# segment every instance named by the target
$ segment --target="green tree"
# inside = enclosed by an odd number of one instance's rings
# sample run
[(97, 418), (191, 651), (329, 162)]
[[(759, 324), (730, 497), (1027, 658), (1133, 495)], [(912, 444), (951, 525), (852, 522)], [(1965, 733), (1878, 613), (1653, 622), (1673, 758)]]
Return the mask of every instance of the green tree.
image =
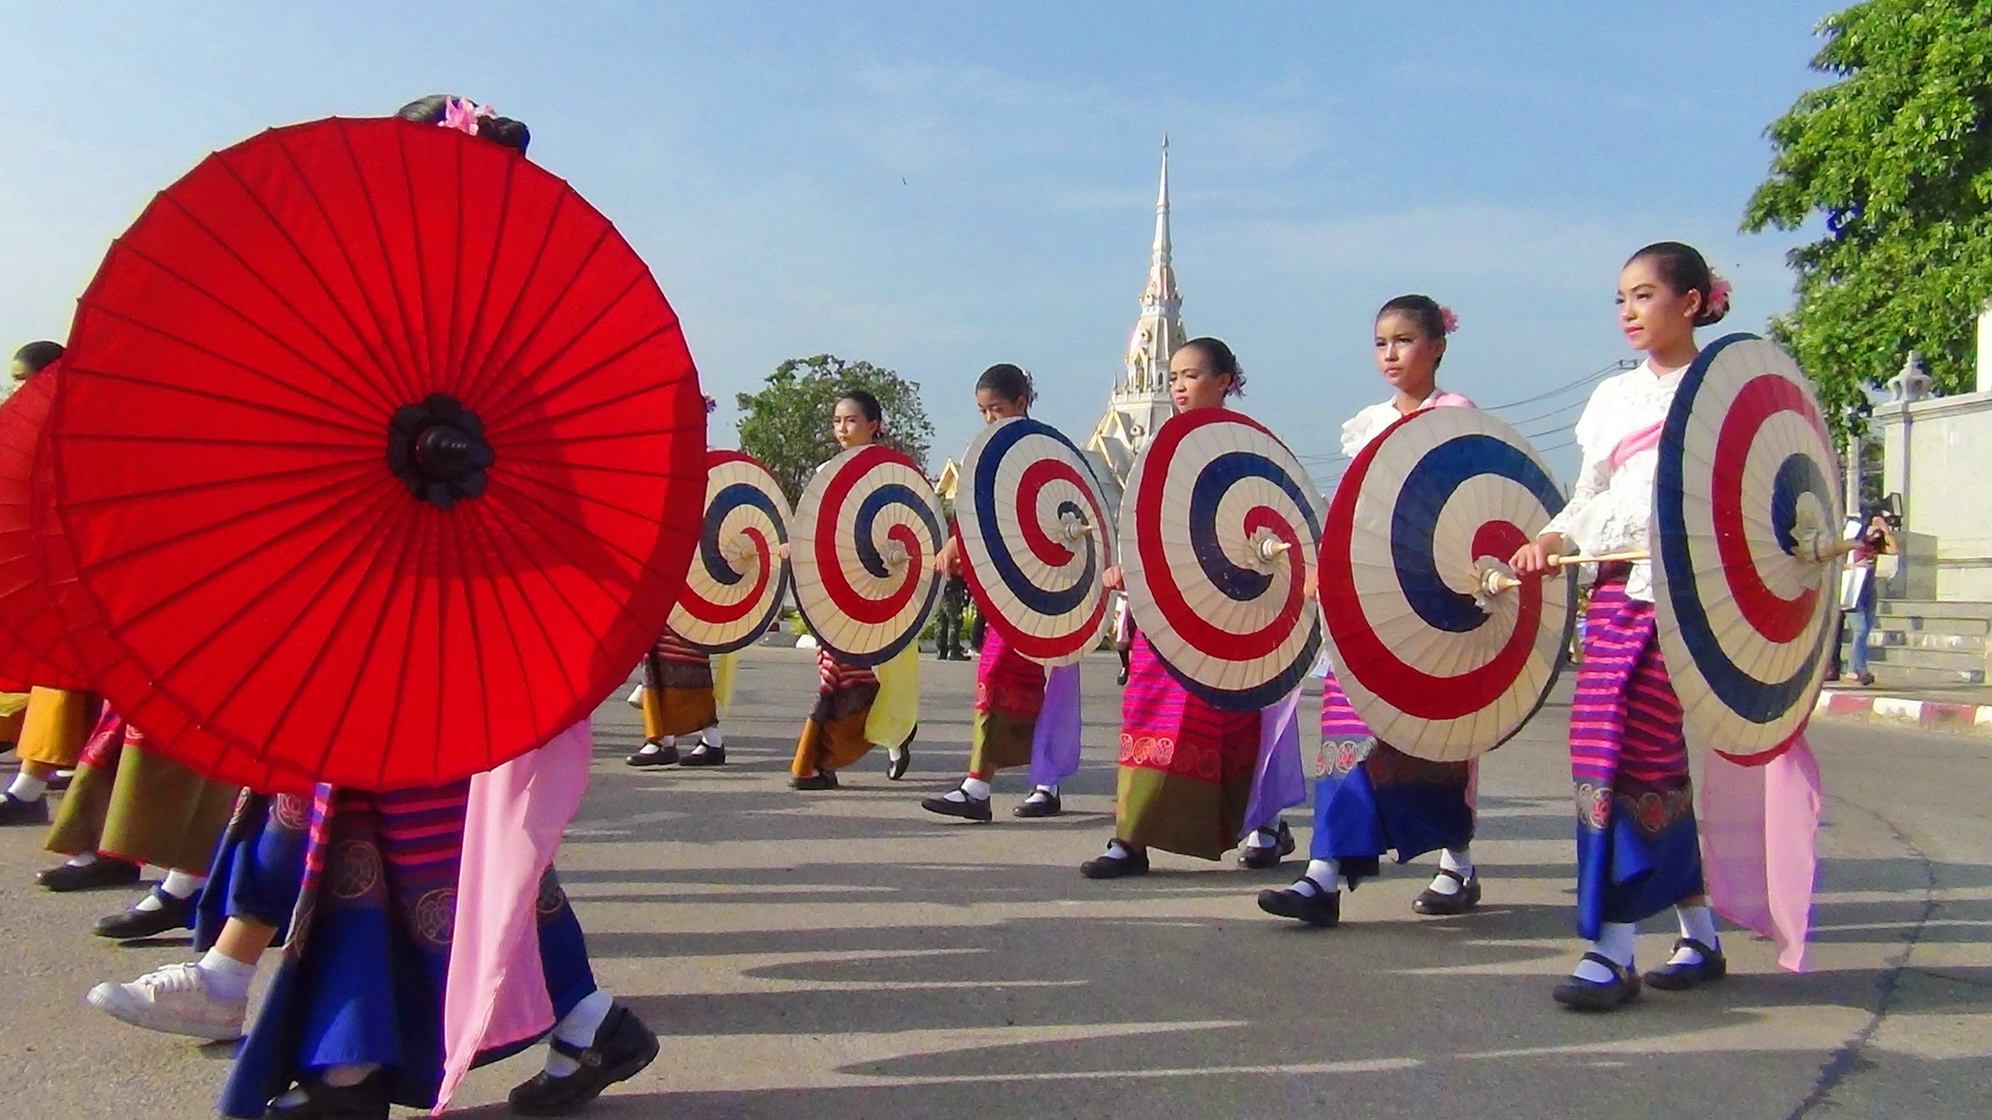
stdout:
[(1992, 291), (1992, 0), (1868, 0), (1827, 18), (1819, 28), (1826, 42), (1811, 65), (1839, 80), (1805, 94), (1766, 131), (1776, 150), (1769, 177), (1747, 203), (1744, 230), (1797, 229), (1814, 216), (1824, 218), (1824, 237), (1793, 250), (1788, 259), (1797, 274), (1795, 309), (1770, 327), (1819, 384), (1823, 404), (1836, 427), (1863, 398), (1863, 389), (1894, 376), (1910, 348), (1920, 351), (1940, 389), (1955, 392), (1972, 385), (1973, 322)]
[(847, 362), (828, 353), (783, 361), (768, 377), (760, 392), (738, 394), (740, 447), (766, 465), (794, 501), (819, 465), (839, 452), (830, 428), (831, 409), (843, 394), (855, 389), (868, 390), (879, 399), (886, 421), (882, 443), (908, 454), (924, 471), (933, 430), (921, 401), (919, 383), (907, 380), (894, 371), (865, 361)]

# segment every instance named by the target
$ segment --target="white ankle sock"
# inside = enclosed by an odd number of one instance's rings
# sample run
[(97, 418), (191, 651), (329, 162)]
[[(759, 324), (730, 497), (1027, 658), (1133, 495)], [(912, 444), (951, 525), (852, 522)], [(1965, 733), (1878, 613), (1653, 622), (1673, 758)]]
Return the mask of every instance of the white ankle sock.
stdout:
[(165, 893), (177, 899), (188, 899), (207, 881), (205, 876), (176, 870), (167, 872), (160, 889)]
[[(1457, 849), (1441, 849), (1440, 866), (1469, 879), (1473, 877), (1473, 867), (1469, 847), (1462, 847)], [(1449, 896), (1463, 891), (1461, 883), (1447, 875), (1436, 873), (1428, 888), (1436, 893)]]
[(1024, 799), (1028, 803), (1044, 802), (1050, 798), (1058, 796), (1058, 787), (1054, 785), (1039, 785), (1034, 787), (1030, 794)]
[(211, 993), (222, 1000), (233, 1001), (245, 999), (255, 976), (256, 965), (236, 960), (211, 947), (197, 964)]
[(992, 789), (989, 781), (972, 777), (966, 777), (956, 791), (964, 795), (965, 799), (978, 800), (987, 800), (991, 795)]
[[(1592, 945), (1590, 951), (1598, 953), (1628, 969), (1633, 965), (1637, 926), (1631, 923), (1603, 923), (1600, 936)], [(1572, 971), (1575, 978), (1602, 983), (1612, 983), (1616, 978), (1609, 970), (1593, 961), (1584, 960)]]
[(22, 801), (34, 801), (39, 799), (45, 794), (47, 787), (46, 780), (30, 776), (25, 770), (18, 772), (5, 792)]
[(1117, 839), (1109, 842), (1105, 854), (1105, 858), (1122, 859), (1131, 858), (1132, 852)]
[(716, 724), (702, 731), (700, 742), (696, 754), (708, 749), (724, 748), (724, 736), (719, 726)]
[(1266, 848), (1275, 846), (1277, 842), (1277, 832), (1271, 829), (1258, 829), (1249, 834), (1244, 841), (1244, 846), (1250, 848)]
[[(554, 1028), (553, 1035), (568, 1045), (585, 1049), (590, 1047), (613, 1005), (613, 997), (600, 988), (583, 998)], [(574, 1060), (549, 1047), (545, 1070), (553, 1077), (570, 1076), (580, 1068)]]
[(1319, 883), (1324, 885), (1329, 893), (1338, 893), (1339, 866), (1336, 860), (1311, 859), (1302, 878), (1294, 883), (1289, 889), (1306, 896), (1313, 896), (1320, 892), (1314, 884)]
[[(1676, 914), (1682, 938), (1691, 938), (1719, 951), (1719, 943), (1713, 910), (1708, 906), (1676, 906)], [(1673, 964), (1697, 964), (1703, 961), (1702, 953), (1685, 946), (1675, 952), (1668, 963)]]
[(65, 862), (65, 866), (76, 867), (85, 867), (97, 862), (99, 857), (93, 852), (86, 851), (73, 856)]

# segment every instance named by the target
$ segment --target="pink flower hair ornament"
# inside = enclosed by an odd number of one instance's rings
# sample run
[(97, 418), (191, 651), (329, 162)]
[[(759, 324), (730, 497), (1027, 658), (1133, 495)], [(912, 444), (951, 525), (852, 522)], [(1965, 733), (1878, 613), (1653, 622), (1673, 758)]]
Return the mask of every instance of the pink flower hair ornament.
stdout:
[(1712, 274), (1712, 281), (1707, 302), (1709, 314), (1721, 316), (1726, 314), (1730, 305), (1733, 286), (1729, 280), (1718, 275)]
[(497, 116), (489, 106), (478, 105), (465, 98), (452, 97), (448, 101), (440, 126), (458, 130), (472, 136), (478, 135), (478, 119), (491, 118)]
[(1459, 317), (1450, 307), (1440, 304), (1439, 311), (1444, 334), (1449, 335), (1456, 332), (1459, 326)]

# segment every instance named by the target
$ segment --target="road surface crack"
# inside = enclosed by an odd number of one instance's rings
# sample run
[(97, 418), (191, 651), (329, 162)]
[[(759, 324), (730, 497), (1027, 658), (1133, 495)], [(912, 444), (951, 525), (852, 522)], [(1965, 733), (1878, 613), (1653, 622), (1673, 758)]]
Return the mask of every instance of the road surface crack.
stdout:
[(1890, 1013), (1899, 985), (1936, 909), (1936, 875), (1933, 861), (1894, 822), (1882, 813), (1839, 797), (1830, 798), (1868, 815), (1881, 824), (1921, 867), (1925, 879), (1921, 908), (1901, 951), (1892, 958), (1877, 981), (1877, 997), (1875, 1009), (1866, 1023), (1824, 1063), (1811, 1091), (1788, 1116), (1786, 1120), (1802, 1120), (1829, 1103), (1832, 1095), (1849, 1077), (1867, 1067), (1863, 1054)]

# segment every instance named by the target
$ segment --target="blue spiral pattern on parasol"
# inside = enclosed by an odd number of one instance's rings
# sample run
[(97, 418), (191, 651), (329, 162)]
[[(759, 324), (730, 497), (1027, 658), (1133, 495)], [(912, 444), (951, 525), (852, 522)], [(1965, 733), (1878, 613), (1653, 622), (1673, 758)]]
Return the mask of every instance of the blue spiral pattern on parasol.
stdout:
[(1435, 554), (1435, 540), (1446, 503), (1460, 486), (1478, 476), (1492, 474), (1516, 483), (1528, 490), (1552, 517), (1562, 509), (1564, 501), (1552, 479), (1522, 449), (1490, 435), (1474, 434), (1451, 439), (1430, 450), (1405, 477), (1392, 513), (1391, 542), (1398, 578), (1407, 603), (1427, 625), (1452, 633), (1466, 633), (1487, 624), (1491, 616), (1477, 605), (1473, 596), (1453, 590), (1440, 575)]
[[(975, 477), (970, 481), (976, 495), (976, 513), (995, 578), (1025, 606), (1040, 615), (1058, 617), (1075, 610), (1095, 594), (1099, 573), (1098, 548), (1092, 534), (1067, 546), (1077, 550), (1082, 542), (1085, 562), (1080, 576), (1064, 589), (1039, 587), (1024, 573), (1007, 547), (998, 519), (998, 478), (1005, 458), (1020, 440), (1038, 435), (1054, 439), (1071, 450), (1074, 458), (1083, 462), (1083, 456), (1064, 434), (1050, 425), (1022, 416), (993, 430), (976, 463)], [(1087, 510), (1069, 499), (1059, 504), (1056, 512), (1085, 518)]]
[(1289, 475), (1274, 461), (1253, 452), (1227, 452), (1212, 458), (1198, 474), (1192, 489), (1188, 519), (1190, 540), (1201, 569), (1213, 586), (1235, 601), (1252, 601), (1265, 594), (1272, 581), (1272, 575), (1235, 565), (1223, 549), (1217, 519), (1222, 500), (1233, 487), (1251, 478), (1261, 478), (1277, 486), (1292, 502), (1307, 530), (1306, 539), (1319, 540), (1320, 528), (1311, 501)]
[(768, 495), (755, 486), (744, 483), (736, 483), (720, 489), (705, 512), (699, 544), (699, 558), (707, 573), (715, 582), (728, 586), (735, 586), (745, 578), (745, 574), (731, 566), (719, 546), (719, 538), (725, 519), (740, 507), (749, 507), (762, 512), (776, 531), (775, 543), (785, 542), (787, 538), (782, 528), (785, 518)]

